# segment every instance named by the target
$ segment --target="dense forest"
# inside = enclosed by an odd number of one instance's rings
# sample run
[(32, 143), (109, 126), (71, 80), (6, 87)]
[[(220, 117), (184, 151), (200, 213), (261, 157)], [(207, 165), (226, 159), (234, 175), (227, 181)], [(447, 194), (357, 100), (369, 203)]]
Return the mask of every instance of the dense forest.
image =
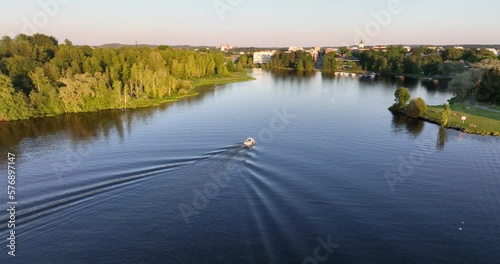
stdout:
[(104, 48), (95, 48), (88, 46), (76, 46), (67, 40), (60, 44), (54, 37), (38, 34), (31, 36), (20, 34), (13, 39), (7, 36), (0, 40), (0, 121), (4, 121), (59, 114), (143, 106), (171, 98), (188, 94), (192, 88), (190, 80), (205, 77), (224, 77), (235, 71), (242, 70), (243, 64), (235, 65), (231, 59), (227, 59), (223, 53), (206, 50), (201, 51), (175, 50), (163, 45), (155, 49), (128, 47), (118, 49)]

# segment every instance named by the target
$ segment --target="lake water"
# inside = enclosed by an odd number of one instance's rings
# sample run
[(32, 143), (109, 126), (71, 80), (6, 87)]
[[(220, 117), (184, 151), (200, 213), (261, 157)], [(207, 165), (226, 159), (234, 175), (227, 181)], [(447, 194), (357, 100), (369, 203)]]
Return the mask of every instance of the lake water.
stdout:
[[(255, 81), (200, 89), (200, 95), (173, 104), (144, 109), (99, 112), (0, 124), (1, 175), (6, 175), (7, 150), (17, 155), (17, 195), (16, 258), (7, 255), (8, 227), (6, 177), (2, 177), (0, 196), (0, 237), (4, 242), (0, 248), (0, 263), (498, 263), (500, 256), (500, 139), (466, 134), (392, 114), (387, 109), (393, 102), (393, 93), (398, 86), (408, 86), (413, 95), (423, 97), (428, 104), (441, 104), (451, 97), (440, 84), (394, 79), (361, 80), (357, 78), (254, 70)], [(249, 150), (240, 144), (249, 136), (256, 137), (257, 145)]]

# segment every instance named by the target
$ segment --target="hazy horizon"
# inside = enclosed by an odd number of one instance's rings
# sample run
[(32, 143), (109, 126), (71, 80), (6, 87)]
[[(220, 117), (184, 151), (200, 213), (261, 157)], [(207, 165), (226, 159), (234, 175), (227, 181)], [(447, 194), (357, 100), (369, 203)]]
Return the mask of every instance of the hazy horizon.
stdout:
[(77, 45), (89, 45), (96, 46), (113, 43), (132, 45), (136, 43), (151, 45), (172, 45), (215, 46), (225, 43), (238, 47), (337, 46), (353, 45), (362, 39), (366, 45), (496, 45), (500, 44), (500, 36), (494, 33), (494, 25), (500, 25), (500, 17), (495, 14), (500, 8), (500, 3), (483, 0), (471, 1), (465, 0), (452, 2), (423, 0), (418, 2), (409, 0), (363, 0), (347, 3), (333, 3), (329, 1), (319, 0), (306, 3), (297, 1), (275, 1), (271, 3), (260, 0), (251, 1), (239, 0), (193, 0), (189, 4), (180, 2), (156, 2), (150, 5), (137, 1), (123, 1), (112, 0), (104, 2), (95, 1), (59, 0), (22, 1), (0, 0), (0, 6), (9, 12), (2, 15), (0, 19), (1, 24), (0, 35), (9, 35), (41, 33), (54, 36), (61, 42), (68, 39)]

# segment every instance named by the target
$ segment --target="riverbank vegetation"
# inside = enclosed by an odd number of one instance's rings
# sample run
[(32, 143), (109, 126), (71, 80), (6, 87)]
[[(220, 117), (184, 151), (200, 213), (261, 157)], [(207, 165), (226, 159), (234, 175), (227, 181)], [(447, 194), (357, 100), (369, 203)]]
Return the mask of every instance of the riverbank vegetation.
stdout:
[(338, 71), (341, 64), (338, 60), (337, 62), (337, 57), (335, 52), (331, 52), (329, 53), (324, 55), (323, 60), (323, 66), (322, 70), (325, 72), (333, 73)]
[(95, 48), (88, 46), (76, 46), (67, 40), (60, 44), (54, 37), (38, 34), (31, 36), (21, 34), (14, 38), (3, 37), (0, 42), (0, 121), (5, 121), (55, 115), (65, 113), (89, 112), (110, 109), (142, 107), (170, 101), (192, 94), (194, 86), (208, 83), (213, 84), (248, 80), (252, 79), (244, 72), (243, 67), (254, 62), (241, 62), (236, 65), (221, 52), (205, 51), (175, 50), (163, 45), (154, 49), (146, 47), (126, 47), (118, 49), (106, 48)]
[(500, 59), (494, 53), (486, 49), (461, 49), (452, 47), (444, 49), (443, 51), (426, 46), (414, 47), (409, 51), (402, 46), (389, 46), (386, 51), (376, 50), (371, 49), (353, 53), (353, 55), (359, 58), (359, 63), (364, 70), (376, 72), (383, 74), (390, 74), (405, 75), (413, 77), (432, 76), (443, 78), (447, 78), (456, 73), (464, 71), (470, 64), (479, 63), (485, 60), (494, 60), (498, 61)]
[(448, 87), (449, 91), (455, 94), (457, 96), (451, 101), (456, 102), (469, 102), (474, 103), (474, 102), (494, 104), (500, 105), (500, 61), (494, 60), (492, 61), (485, 61), (473, 65), (468, 69), (454, 76), (454, 77), (450, 82)]
[(263, 64), (262, 67), (270, 69), (291, 69), (301, 71), (305, 71), (303, 70), (309, 71), (315, 69), (315, 62), (311, 54), (307, 52), (303, 51), (299, 51), (287, 52), (282, 51), (275, 53), (267, 64)]
[(500, 112), (495, 109), (484, 106), (474, 106), (463, 103), (454, 103), (435, 106), (427, 106), (424, 100), (420, 98), (411, 99), (410, 91), (406, 88), (398, 88), (395, 93), (395, 104), (389, 108), (393, 112), (401, 113), (413, 118), (417, 118), (440, 125), (446, 128), (456, 129), (465, 133), (484, 135), (500, 136)]
[(401, 87), (396, 90), (394, 94), (395, 98), (395, 103), (388, 109), (394, 112), (400, 112), (410, 117), (417, 118), (421, 116), (427, 112), (428, 108), (423, 98), (418, 97), (418, 98), (411, 99), (411, 95), (408, 88)]

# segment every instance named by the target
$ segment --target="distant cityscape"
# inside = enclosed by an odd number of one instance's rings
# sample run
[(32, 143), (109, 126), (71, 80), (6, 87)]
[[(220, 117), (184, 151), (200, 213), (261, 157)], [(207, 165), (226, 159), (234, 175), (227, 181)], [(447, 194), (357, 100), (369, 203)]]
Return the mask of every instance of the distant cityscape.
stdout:
[[(319, 47), (307, 48), (292, 46), (289, 47), (286, 52), (288, 53), (300, 51), (310, 53), (315, 62), (321, 53), (325, 54), (325, 55), (332, 52), (339, 53), (340, 49), (345, 48), (351, 52), (360, 52), (370, 50), (386, 52), (389, 45), (366, 46), (362, 40), (358, 45), (356, 45), (345, 47), (327, 47), (323, 48)], [(257, 51), (253, 52), (253, 62), (256, 64), (265, 64), (271, 60), (272, 56), (280, 50), (274, 49), (272, 50), (267, 50)], [(223, 44), (218, 47), (222, 52), (228, 52), (232, 50), (241, 49), (238, 47), (234, 47), (228, 44)], [(441, 46), (425, 45), (429, 49), (436, 50), (437, 52), (441, 52), (445, 50), (445, 46)], [(500, 54), (500, 49), (492, 47), (487, 47), (483, 48), (491, 52), (497, 56)], [(404, 45), (403, 48), (407, 50), (408, 53), (411, 53), (412, 47), (408, 45)], [(465, 46), (450, 46), (456, 49), (465, 50)], [(346, 59), (344, 54), (338, 54), (338, 59), (342, 60)], [(350, 57), (347, 61), (359, 61), (354, 57)], [(243, 55), (249, 52), (240, 51), (238, 55)]]

